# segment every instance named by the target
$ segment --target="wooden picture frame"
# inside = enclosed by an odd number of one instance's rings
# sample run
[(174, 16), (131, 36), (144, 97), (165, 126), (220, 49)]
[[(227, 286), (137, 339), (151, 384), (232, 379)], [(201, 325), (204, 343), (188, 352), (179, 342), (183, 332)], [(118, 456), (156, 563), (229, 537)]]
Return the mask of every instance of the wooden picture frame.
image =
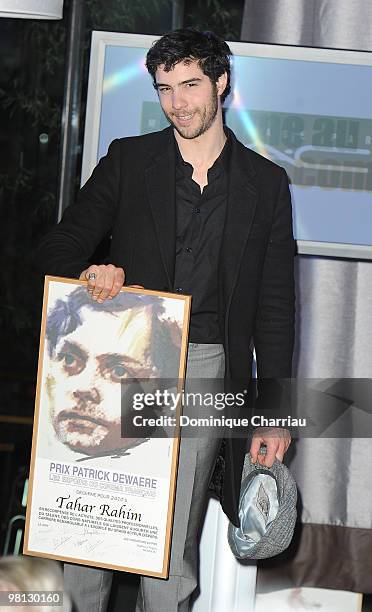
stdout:
[(46, 276), (41, 329), (36, 399), (24, 548), (24, 554), (167, 579), (169, 562), (179, 447), (178, 423), (173, 436), (143, 438), (123, 437), (121, 418), (121, 383), (127, 375), (137, 379), (177, 379), (178, 390), (182, 390), (186, 367), (188, 332), (191, 297), (133, 288), (123, 288), (118, 296), (101, 304), (93, 301), (86, 288), (87, 282)]

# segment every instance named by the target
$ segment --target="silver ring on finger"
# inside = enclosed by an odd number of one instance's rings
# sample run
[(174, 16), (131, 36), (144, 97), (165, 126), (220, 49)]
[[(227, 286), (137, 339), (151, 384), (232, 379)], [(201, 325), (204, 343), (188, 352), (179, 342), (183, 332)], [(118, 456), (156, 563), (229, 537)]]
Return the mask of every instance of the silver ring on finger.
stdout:
[(96, 273), (93, 272), (88, 274), (88, 279), (94, 281), (92, 280), (96, 280)]

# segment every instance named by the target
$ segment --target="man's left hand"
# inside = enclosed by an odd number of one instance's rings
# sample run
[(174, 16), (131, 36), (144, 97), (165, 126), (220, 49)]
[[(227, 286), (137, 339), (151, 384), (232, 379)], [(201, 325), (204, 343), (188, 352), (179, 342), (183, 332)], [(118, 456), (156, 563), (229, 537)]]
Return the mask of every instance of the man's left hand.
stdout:
[[(253, 463), (259, 462), (262, 466), (269, 467), (273, 465), (275, 458), (282, 462), (285, 453), (288, 449), (291, 442), (291, 437), (289, 431), (285, 429), (279, 428), (262, 427), (254, 431), (250, 451), (251, 459)], [(266, 453), (264, 454), (258, 452), (263, 444), (266, 448)]]

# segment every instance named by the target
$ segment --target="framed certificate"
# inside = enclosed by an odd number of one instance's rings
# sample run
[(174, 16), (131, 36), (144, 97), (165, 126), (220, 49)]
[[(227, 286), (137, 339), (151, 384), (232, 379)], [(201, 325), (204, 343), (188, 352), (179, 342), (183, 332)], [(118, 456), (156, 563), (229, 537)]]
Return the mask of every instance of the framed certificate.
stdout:
[(155, 436), (138, 434), (123, 423), (123, 383), (136, 380), (136, 389), (141, 388), (141, 381), (153, 381), (153, 387), (161, 380), (174, 380), (180, 388), (185, 375), (190, 304), (191, 297), (124, 287), (114, 299), (99, 304), (91, 298), (83, 281), (46, 277), (45, 284), (29, 488), (24, 547), (25, 554), (164, 578), (168, 575), (179, 444), (177, 421), (172, 435)]

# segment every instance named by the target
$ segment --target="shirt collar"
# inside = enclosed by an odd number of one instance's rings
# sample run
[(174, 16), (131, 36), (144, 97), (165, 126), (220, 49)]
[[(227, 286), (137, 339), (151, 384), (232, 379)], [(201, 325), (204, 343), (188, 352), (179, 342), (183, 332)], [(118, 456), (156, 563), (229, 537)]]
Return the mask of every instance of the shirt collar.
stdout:
[[(231, 156), (232, 140), (229, 130), (224, 126), (224, 132), (226, 136), (226, 141), (220, 154), (213, 164), (208, 170), (208, 180), (212, 180), (219, 175), (222, 171), (227, 172), (229, 168), (230, 158)], [(193, 168), (191, 164), (183, 160), (176, 138), (174, 137), (176, 156), (176, 165), (178, 170), (180, 170), (183, 175), (191, 177), (193, 173)]]

